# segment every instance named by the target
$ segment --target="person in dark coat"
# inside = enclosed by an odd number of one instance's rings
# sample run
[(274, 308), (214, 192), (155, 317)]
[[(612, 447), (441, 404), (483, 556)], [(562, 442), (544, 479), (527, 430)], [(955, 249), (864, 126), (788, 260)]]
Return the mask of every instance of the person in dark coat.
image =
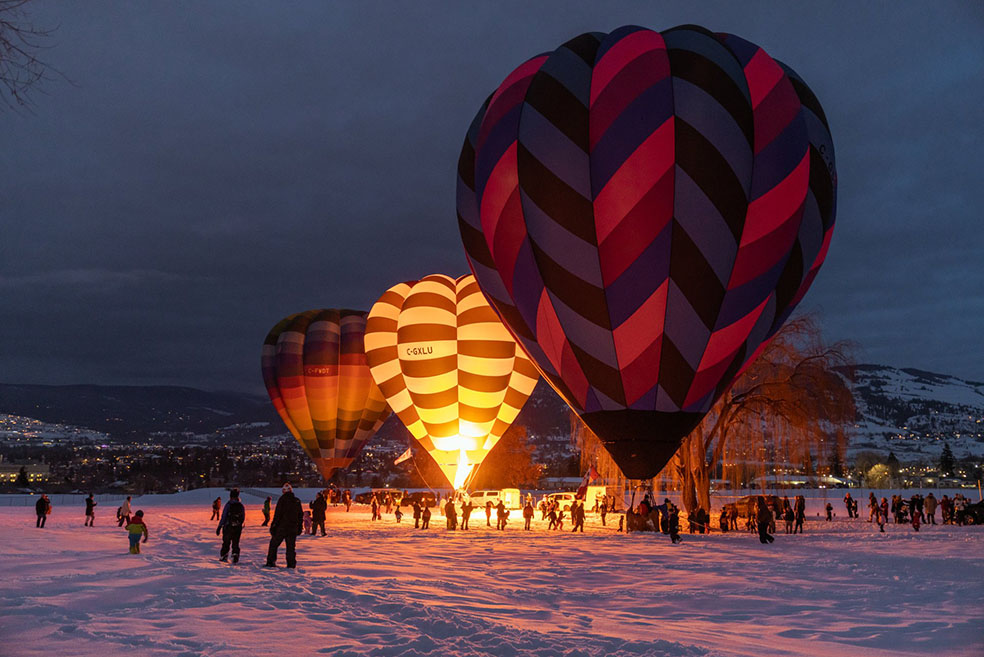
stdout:
[(221, 534), (222, 538), (222, 543), (220, 551), (220, 561), (226, 562), (231, 549), (233, 563), (238, 563), (240, 552), (240, 539), (245, 520), (245, 508), (239, 498), (240, 494), (238, 489), (231, 489), (230, 498), (223, 508), (216, 531), (217, 536)]
[(429, 529), (429, 522), (432, 514), (428, 505), (425, 504), (421, 512), (421, 529)]
[(667, 512), (667, 530), (673, 544), (681, 542), (679, 519), (679, 508), (669, 502)]
[(286, 482), (282, 488), (282, 494), (276, 505), (270, 529), (271, 538), (265, 567), (275, 567), (279, 547), (282, 543), (286, 543), (286, 552), (287, 568), (294, 568), (296, 564), (296, 537), (302, 533), (302, 508), (300, 500), (292, 493), (292, 486)]
[(585, 517), (585, 510), (583, 501), (575, 501), (575, 502), (571, 509), (573, 526), (572, 533), (577, 532), (579, 529), (583, 534), (583, 529)]
[(414, 528), (420, 528), (420, 523), (422, 511), (421, 506), (419, 501), (415, 500), (412, 503), (413, 516), (414, 520)]
[(486, 500), (485, 511), (487, 519), (487, 526), (491, 527), (491, 517), (493, 505), (491, 500)]
[(319, 526), (321, 531), (321, 536), (326, 536), (325, 526), (327, 502), (323, 493), (319, 492), (315, 500), (310, 503), (312, 519), (312, 524), (311, 535), (315, 535)]
[(449, 498), (445, 504), (444, 509), (446, 520), (447, 529), (452, 531), (457, 529), (457, 513), (453, 499)]
[(500, 499), (496, 507), (497, 523), (497, 530), (504, 530), (505, 528), (508, 516), (508, 512), (505, 507), (504, 502)]
[(272, 499), (269, 495), (265, 500), (263, 505), (262, 512), (264, 517), (264, 521), (261, 526), (268, 526), (270, 522), (271, 516), (271, 503)]
[(531, 501), (527, 501), (523, 511), (523, 515), (525, 523), (524, 528), (526, 530), (531, 530), (531, 522), (534, 516), (535, 512), (533, 505)]
[(99, 503), (94, 500), (94, 496), (91, 492), (85, 501), (86, 505), (85, 517), (86, 515), (85, 526), (94, 526), (94, 507)]
[(474, 506), (470, 501), (468, 501), (462, 504), (461, 513), (461, 530), (469, 530), (469, 518)]
[(795, 521), (793, 533), (803, 533), (803, 525), (805, 521), (805, 497), (801, 495), (797, 495), (795, 498), (795, 507), (794, 511)]
[(36, 513), (37, 515), (36, 528), (45, 528), (46, 517), (50, 512), (51, 506), (50, 502), (46, 494), (43, 494), (36, 503)]
[(774, 542), (774, 537), (768, 533), (769, 527), (773, 519), (773, 515), (767, 504), (764, 496), (758, 496), (757, 501), (757, 506), (756, 517), (760, 542), (764, 544)]
[(221, 497), (217, 497), (212, 504), (212, 515), (210, 520), (218, 520), (220, 517), (220, 513), (222, 506), (221, 501)]

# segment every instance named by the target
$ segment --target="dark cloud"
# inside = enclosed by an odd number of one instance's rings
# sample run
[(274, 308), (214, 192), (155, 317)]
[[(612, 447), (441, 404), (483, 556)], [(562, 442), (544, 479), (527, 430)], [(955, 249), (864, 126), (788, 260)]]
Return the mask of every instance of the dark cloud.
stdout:
[(578, 33), (634, 23), (660, 28), (691, 22), (744, 35), (798, 70), (822, 100), (835, 135), (840, 185), (838, 224), (827, 263), (803, 306), (821, 309), (828, 337), (856, 340), (865, 359), (984, 378), (984, 356), (977, 345), (984, 326), (984, 280), (980, 220), (984, 142), (979, 116), (984, 100), (979, 35), (983, 23), (976, 3), (892, 6), (707, 4), (511, 3), (486, 4), (213, 2), (41, 4), (32, 6), (36, 23), (59, 26), (46, 57), (76, 84), (49, 83), (33, 114), (3, 113), (0, 137), (0, 380), (24, 382), (175, 383), (211, 388), (258, 389), (258, 346), (269, 327), (285, 314), (323, 305), (367, 308), (391, 283), (433, 272), (456, 274), (467, 270), (454, 219), (455, 166), (463, 133), (482, 100), (517, 63)]

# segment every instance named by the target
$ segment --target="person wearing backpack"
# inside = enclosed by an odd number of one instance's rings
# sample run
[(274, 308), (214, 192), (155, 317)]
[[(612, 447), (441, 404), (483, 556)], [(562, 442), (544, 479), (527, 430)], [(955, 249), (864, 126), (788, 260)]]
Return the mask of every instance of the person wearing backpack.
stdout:
[(240, 552), (240, 539), (245, 520), (245, 508), (239, 498), (239, 489), (231, 489), (230, 498), (223, 508), (216, 531), (216, 535), (222, 535), (222, 544), (220, 552), (220, 561), (227, 562), (231, 547), (232, 563), (238, 563)]

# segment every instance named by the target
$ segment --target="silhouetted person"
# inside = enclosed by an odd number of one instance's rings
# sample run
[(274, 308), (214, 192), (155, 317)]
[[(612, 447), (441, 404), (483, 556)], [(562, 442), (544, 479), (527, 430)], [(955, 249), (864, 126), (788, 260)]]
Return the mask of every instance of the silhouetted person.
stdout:
[(429, 507), (426, 503), (421, 513), (421, 529), (429, 529), (429, 523), (432, 514)]
[(264, 521), (261, 526), (268, 526), (270, 522), (271, 518), (271, 503), (272, 499), (269, 495), (265, 500), (263, 505), (262, 512), (264, 517)]
[(769, 508), (764, 496), (757, 496), (757, 506), (756, 517), (760, 542), (764, 544), (773, 542), (774, 538), (769, 532), (769, 527), (773, 519), (771, 510)]
[(50, 513), (51, 505), (49, 500), (46, 494), (42, 494), (36, 503), (36, 513), (37, 515), (36, 528), (45, 528), (46, 516)]
[(461, 511), (461, 530), (469, 530), (469, 521), (470, 515), (474, 507), (474, 506), (470, 501), (463, 503)]
[(94, 508), (99, 503), (95, 501), (92, 493), (90, 493), (85, 501), (86, 505), (85, 518), (85, 526), (94, 526)]
[(531, 530), (531, 522), (534, 516), (535, 512), (532, 502), (528, 500), (525, 506), (523, 511), (524, 523), (524, 530)]
[(212, 513), (211, 520), (219, 520), (222, 507), (221, 501), (221, 497), (217, 497), (212, 504)]
[(505, 507), (504, 502), (500, 499), (496, 507), (497, 521), (497, 530), (504, 530), (505, 528), (508, 516), (508, 512)]
[(320, 526), (321, 537), (326, 535), (325, 526), (327, 502), (323, 493), (319, 492), (315, 500), (310, 503), (312, 522), (311, 535), (315, 535)]
[(457, 514), (453, 499), (449, 498), (445, 504), (444, 509), (446, 520), (447, 529), (452, 531), (457, 529)]
[(220, 551), (220, 561), (226, 562), (231, 549), (233, 563), (238, 563), (240, 552), (240, 539), (245, 520), (245, 508), (239, 498), (239, 489), (231, 489), (230, 498), (224, 507), (216, 529), (216, 535), (222, 535), (222, 543)]
[(270, 529), (271, 538), (265, 567), (275, 567), (280, 543), (286, 543), (286, 559), (288, 568), (294, 568), (296, 564), (296, 537), (302, 533), (302, 508), (300, 500), (293, 494), (292, 487), (289, 483), (285, 483), (282, 488), (282, 494), (277, 503)]

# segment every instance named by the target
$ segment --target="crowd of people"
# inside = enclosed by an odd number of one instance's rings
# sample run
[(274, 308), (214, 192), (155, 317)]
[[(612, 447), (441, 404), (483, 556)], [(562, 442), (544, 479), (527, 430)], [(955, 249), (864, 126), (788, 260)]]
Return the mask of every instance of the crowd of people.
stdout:
[[(266, 497), (261, 508), (264, 527), (269, 527), (270, 538), (265, 566), (275, 568), (280, 546), (284, 544), (287, 568), (296, 568), (296, 541), (301, 534), (326, 536), (327, 506), (344, 505), (349, 512), (353, 501), (351, 491), (330, 487), (317, 493), (306, 510), (287, 482), (274, 507), (271, 495)], [(401, 524), (404, 505), (413, 516), (415, 530), (429, 530), (433, 507), (444, 515), (447, 531), (468, 531), (473, 510), (484, 507), (487, 527), (491, 527), (494, 515), (498, 532), (506, 529), (511, 511), (501, 499), (477, 507), (463, 491), (432, 496), (396, 491), (374, 491), (369, 494), (368, 504), (373, 522), (382, 521), (385, 513)], [(717, 520), (721, 533), (739, 530), (739, 518), (745, 518), (744, 530), (757, 535), (763, 544), (772, 543), (780, 521), (786, 534), (802, 533), (806, 516), (806, 501), (803, 495), (779, 498), (776, 494), (744, 497), (748, 505), (724, 504)], [(899, 494), (880, 498), (870, 491), (868, 501), (868, 523), (876, 524), (883, 533), (887, 523), (910, 524), (916, 532), (924, 525), (936, 525), (939, 511), (941, 524), (964, 524), (969, 500), (959, 492), (951, 498), (945, 494), (939, 499), (931, 492), (924, 496), (918, 492), (907, 499)], [(673, 543), (680, 542), (680, 509), (667, 498), (657, 505), (652, 492), (647, 492), (639, 504), (619, 514), (618, 532), (652, 531), (669, 535)], [(583, 532), (586, 513), (585, 500), (544, 496), (537, 505), (528, 493), (520, 505), (525, 531), (530, 531), (538, 509), (548, 531), (564, 531), (568, 519), (571, 532)], [(237, 489), (232, 489), (224, 506), (220, 496), (211, 502), (211, 521), (217, 521), (215, 533), (222, 539), (219, 555), (220, 561), (238, 563), (240, 556), (240, 542), (247, 512)], [(144, 511), (132, 509), (132, 498), (128, 495), (116, 511), (117, 526), (127, 531), (130, 553), (139, 554), (141, 543), (147, 543), (149, 536)], [(699, 507), (687, 516), (689, 533), (710, 533), (712, 529), (709, 511)], [(617, 513), (615, 496), (606, 495), (597, 497), (592, 508), (604, 527), (608, 515)], [(35, 503), (37, 528), (44, 528), (52, 509), (51, 499), (43, 493)], [(94, 527), (98, 503), (91, 492), (85, 499), (85, 527)], [(859, 519), (859, 502), (847, 491), (843, 499), (848, 519)], [(833, 507), (828, 500), (824, 505), (826, 521), (832, 521)]]

